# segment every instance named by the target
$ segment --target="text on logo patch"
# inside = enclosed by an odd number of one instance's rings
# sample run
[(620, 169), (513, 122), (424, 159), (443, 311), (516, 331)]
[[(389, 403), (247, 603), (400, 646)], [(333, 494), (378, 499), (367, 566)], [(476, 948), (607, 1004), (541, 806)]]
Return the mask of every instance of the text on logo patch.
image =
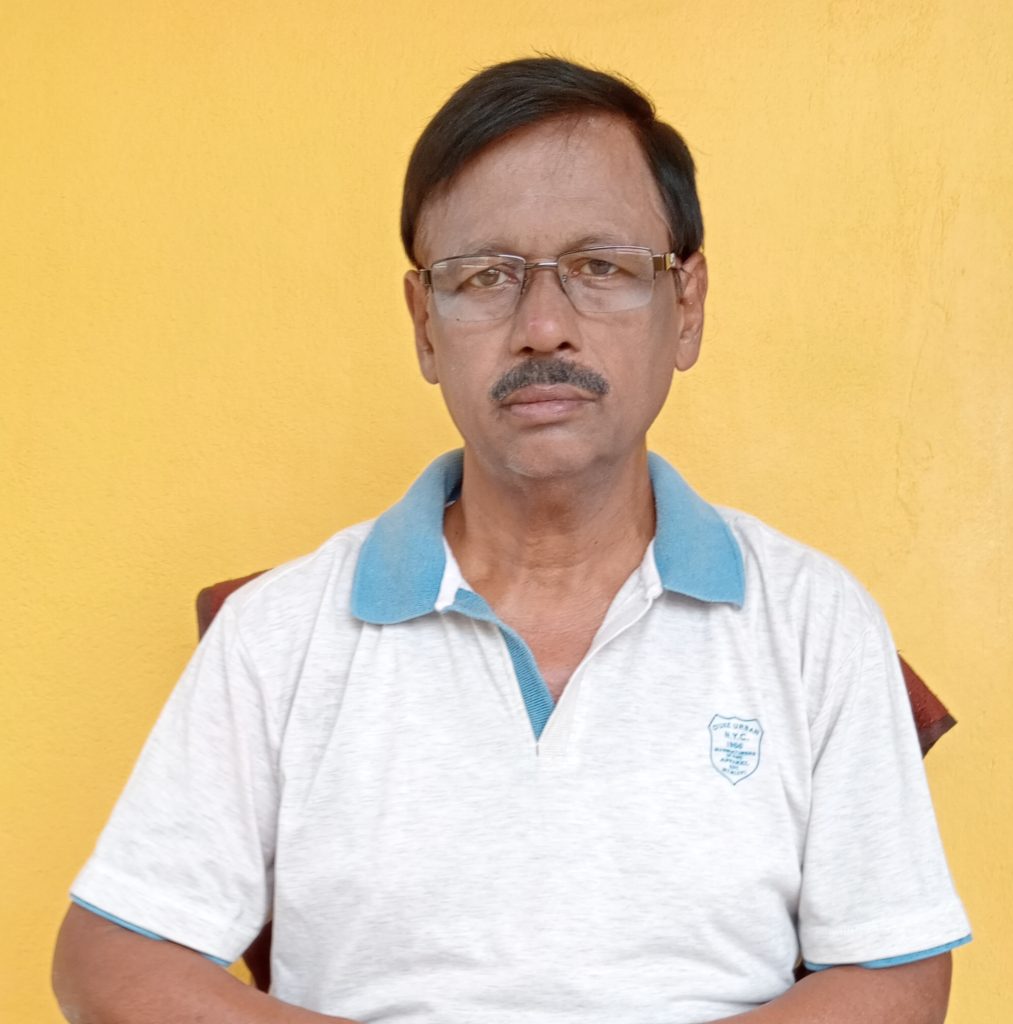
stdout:
[(714, 715), (709, 725), (711, 762), (717, 771), (735, 785), (752, 775), (759, 765), (763, 730), (758, 720)]

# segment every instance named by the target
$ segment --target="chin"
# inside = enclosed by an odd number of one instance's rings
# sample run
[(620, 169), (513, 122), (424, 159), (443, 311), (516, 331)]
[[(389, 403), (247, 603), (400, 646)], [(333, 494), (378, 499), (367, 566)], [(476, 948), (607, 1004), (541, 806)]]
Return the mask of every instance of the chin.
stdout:
[(582, 475), (600, 466), (617, 461), (617, 452), (608, 453), (582, 439), (553, 437), (547, 433), (540, 437), (518, 440), (505, 451), (496, 453), (495, 459), (497, 466), (512, 476), (532, 480), (559, 480)]

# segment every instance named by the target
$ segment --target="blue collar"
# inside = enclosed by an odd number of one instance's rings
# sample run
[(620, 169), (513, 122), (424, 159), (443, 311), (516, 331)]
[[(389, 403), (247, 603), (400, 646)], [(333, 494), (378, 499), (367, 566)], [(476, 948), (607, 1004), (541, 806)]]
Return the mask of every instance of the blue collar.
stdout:
[[(464, 453), (458, 450), (443, 454), (424, 471), (401, 500), (377, 519), (359, 554), (353, 585), (351, 611), (358, 619), (375, 624), (393, 624), (432, 612), (444, 574), (443, 520), (446, 502), (460, 489)], [(744, 598), (744, 574), (741, 550), (728, 526), (714, 508), (697, 496), (665, 460), (650, 452), (649, 465), (658, 521), (653, 553), (664, 589), (703, 601), (742, 605)]]

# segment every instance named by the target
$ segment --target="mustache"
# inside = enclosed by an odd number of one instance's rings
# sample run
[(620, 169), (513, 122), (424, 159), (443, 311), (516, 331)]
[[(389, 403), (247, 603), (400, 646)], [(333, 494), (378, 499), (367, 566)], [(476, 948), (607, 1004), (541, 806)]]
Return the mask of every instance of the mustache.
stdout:
[(559, 384), (571, 385), (589, 393), (602, 396), (609, 392), (610, 386), (607, 380), (596, 372), (577, 363), (561, 359), (542, 359), (528, 358), (504, 373), (490, 389), (489, 394), (493, 402), (500, 403), (514, 392), (531, 385), (544, 384), (548, 385)]

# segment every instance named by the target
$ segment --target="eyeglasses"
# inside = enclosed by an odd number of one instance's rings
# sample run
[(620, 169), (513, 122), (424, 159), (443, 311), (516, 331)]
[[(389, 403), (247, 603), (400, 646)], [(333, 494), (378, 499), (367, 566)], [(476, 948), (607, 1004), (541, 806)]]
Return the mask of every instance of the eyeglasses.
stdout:
[(634, 246), (595, 246), (562, 254), (552, 260), (527, 261), (521, 256), (502, 254), (458, 256), (440, 260), (418, 271), (423, 285), (431, 290), (437, 312), (444, 318), (467, 322), (494, 320), (512, 316), (526, 287), (529, 270), (554, 269), (567, 296), (576, 310), (583, 313), (613, 313), (644, 307), (651, 299), (655, 279), (659, 273), (682, 268), (674, 252), (655, 254), (649, 248)]

